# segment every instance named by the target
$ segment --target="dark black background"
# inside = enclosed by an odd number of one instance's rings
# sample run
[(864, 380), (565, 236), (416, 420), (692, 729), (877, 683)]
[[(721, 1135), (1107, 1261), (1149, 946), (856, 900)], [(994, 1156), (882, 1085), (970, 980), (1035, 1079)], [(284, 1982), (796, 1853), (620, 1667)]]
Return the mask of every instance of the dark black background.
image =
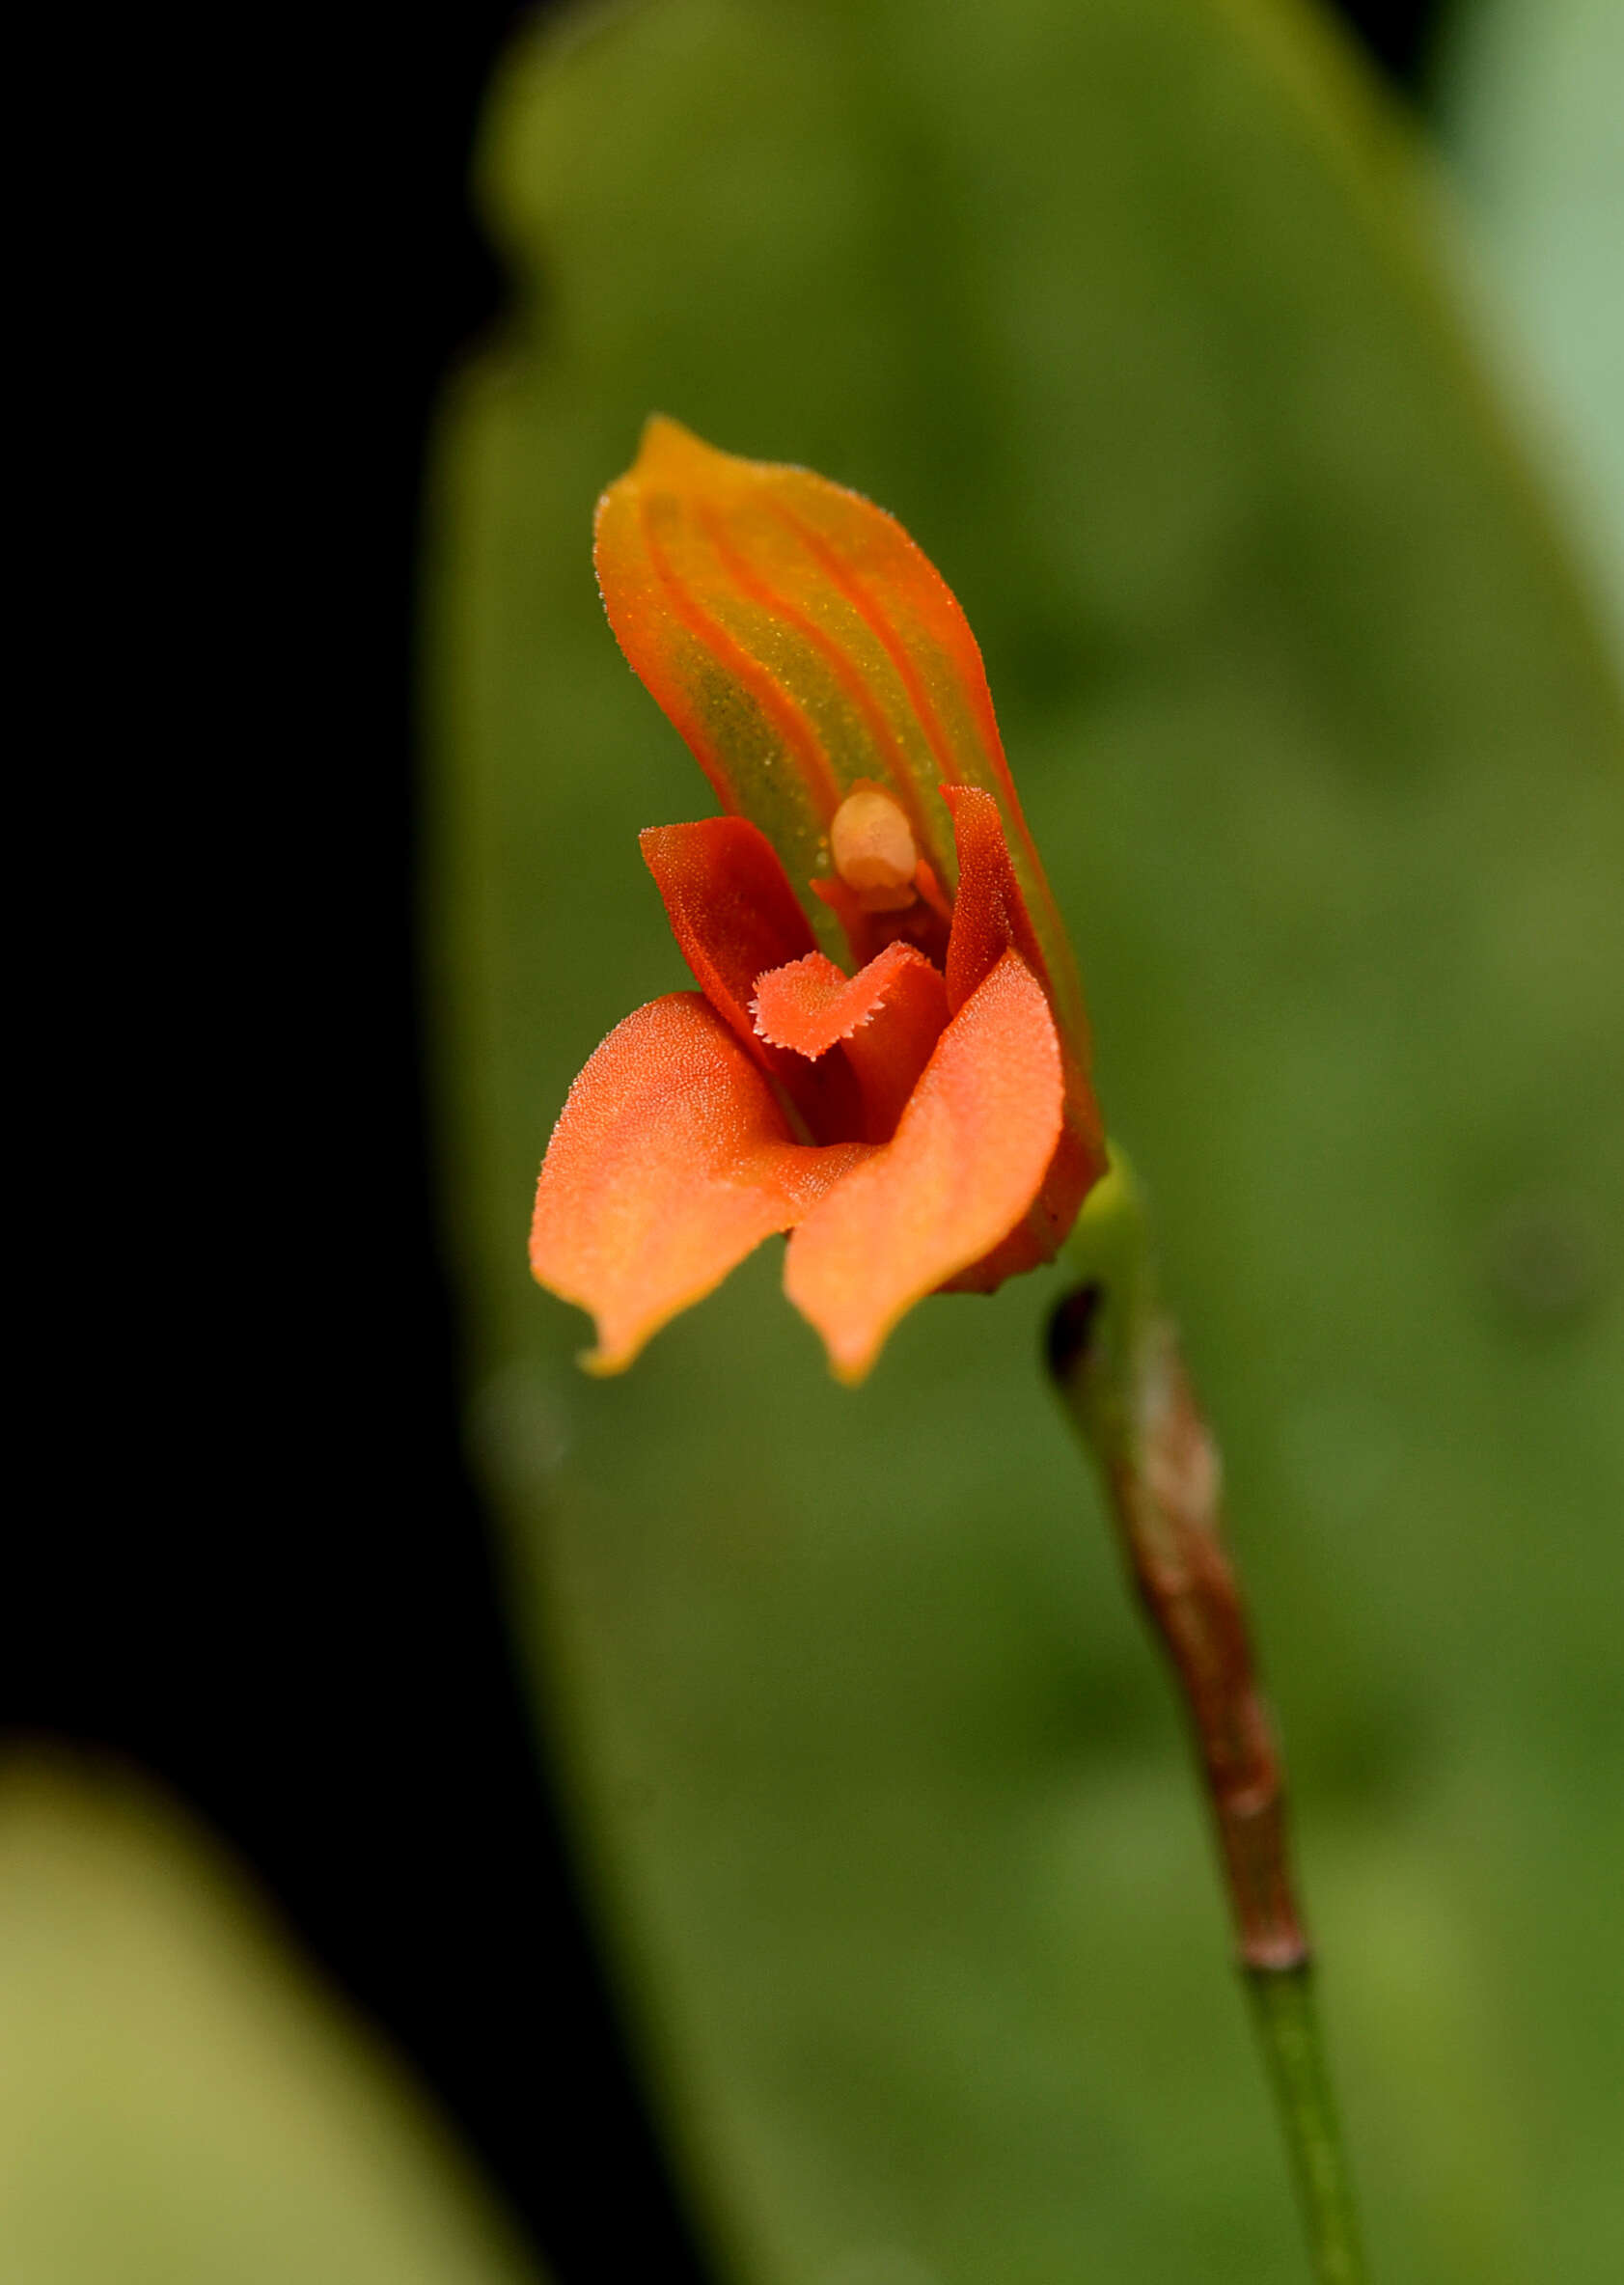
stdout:
[[(430, 1198), (413, 954), (415, 545), (423, 442), (441, 375), (499, 319), (504, 285), (462, 193), (481, 90), (519, 10), (469, 0), (394, 21), (344, 10), (134, 56), (85, 225), (67, 229), (45, 360), (59, 359), (64, 467), (41, 583), (64, 601), (69, 635), (50, 750), (62, 820), (14, 875), (38, 872), (49, 905), (31, 966), (69, 987), (45, 1060), (42, 1203), (51, 1296), (29, 1325), (39, 1388), (14, 1445), (23, 1497), (0, 1630), (0, 1714), (9, 1727), (155, 1772), (247, 1860), (301, 1943), (427, 2079), (565, 2285), (704, 2273), (644, 2112), (572, 1883), (459, 1439), (455, 1336)], [(1418, 88), (1438, 8), (1349, 8), (1390, 73)], [(83, 978), (57, 976), (91, 904), (107, 922)]]

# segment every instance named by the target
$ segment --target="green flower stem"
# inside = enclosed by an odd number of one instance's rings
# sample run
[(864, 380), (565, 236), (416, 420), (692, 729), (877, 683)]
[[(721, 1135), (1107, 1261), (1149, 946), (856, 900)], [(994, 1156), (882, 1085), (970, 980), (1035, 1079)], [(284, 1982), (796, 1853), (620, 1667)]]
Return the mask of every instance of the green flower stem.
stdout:
[(1349, 2172), (1327, 2070), (1309, 1963), (1285, 1970), (1249, 1969), (1246, 1976), (1255, 2022), (1269, 2069), (1320, 2285), (1363, 2285), (1366, 2276)]
[(1256, 1677), (1245, 1610), (1221, 1522), (1219, 1451), (1194, 1393), (1173, 1323), (1159, 1305), (1143, 1202), (1125, 1161), (1116, 1157), (1084, 1209), (1068, 1251), (1084, 1280), (1059, 1304), (1050, 1325), (1049, 1366), (1075, 1428), (1099, 1468), (1137, 1593), (1164, 1645), (1183, 1695), (1211, 1810), (1233, 1923), (1303, 2206), (1319, 2285), (1362, 2285), (1364, 2275), (1345, 2159), (1330, 2097), (1286, 1838), (1283, 1781), (1270, 1719)]

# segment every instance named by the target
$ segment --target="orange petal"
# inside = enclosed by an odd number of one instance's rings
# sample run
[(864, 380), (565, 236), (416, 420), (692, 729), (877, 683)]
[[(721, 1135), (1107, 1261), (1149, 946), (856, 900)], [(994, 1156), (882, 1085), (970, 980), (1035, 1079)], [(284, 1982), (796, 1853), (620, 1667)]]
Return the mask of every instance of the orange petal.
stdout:
[(947, 1020), (946, 993), (940, 976), (922, 955), (906, 944), (893, 943), (851, 978), (831, 960), (816, 951), (757, 977), (754, 1005), (757, 1031), (768, 1041), (813, 1060), (869, 1024), (906, 970), (923, 971), (942, 990), (940, 1030)]
[(1003, 821), (996, 803), (980, 789), (950, 786), (942, 789), (952, 813), (959, 877), (946, 963), (949, 1002), (956, 1013), (1007, 950), (1015, 949), (1046, 990), (1049, 984), (1046, 962), (1008, 852)]
[(939, 971), (917, 956), (898, 967), (883, 1001), (870, 1020), (846, 1040), (843, 1051), (862, 1096), (864, 1141), (874, 1143), (889, 1142), (949, 1021), (946, 988)]
[(1088, 1095), (1080, 1119), (1072, 1088), (1068, 1085), (1066, 1110), (1053, 1154), (1036, 1195), (1023, 1216), (1003, 1239), (977, 1261), (942, 1280), (943, 1291), (993, 1293), (1009, 1278), (1052, 1261), (1073, 1226), (1085, 1198), (1105, 1171), (1107, 1161), (1103, 1132), (1087, 1124), (1087, 1113), (1094, 1100)]
[(812, 1136), (818, 1141), (843, 1140), (857, 1134), (863, 1122), (856, 1087), (842, 1058), (814, 1073), (804, 1059), (776, 1049), (757, 1026), (752, 1005), (757, 977), (812, 952), (813, 934), (771, 844), (755, 825), (740, 817), (722, 817), (646, 830), (640, 837), (642, 851), (662, 896), (674, 936), (696, 981), (757, 1063), (785, 1088)]
[[(1036, 933), (1006, 847), (1002, 820), (992, 799), (976, 788), (948, 788), (947, 797), (953, 815), (959, 862), (959, 887), (946, 966), (949, 1005), (960, 1008), (1010, 948), (1017, 951), (1046, 986), (1049, 981)], [(950, 1280), (951, 1289), (992, 1291), (1007, 1277), (1052, 1259), (1070, 1228), (1085, 1196), (1106, 1169), (1103, 1122), (1087, 1073), (1088, 1036), (1080, 1007), (1076, 1021), (1061, 1027), (1065, 1103), (1062, 1127), (1050, 1167), (1028, 1214), (992, 1253)]]
[(531, 1239), (531, 1266), (538, 1281), (596, 1318), (599, 1347), (584, 1361), (600, 1373), (622, 1369), (670, 1317), (705, 1295), (767, 1235), (795, 1225), (867, 1153), (860, 1142), (820, 1149), (796, 1143), (767, 1081), (724, 1020), (699, 993), (676, 993), (655, 1001), (627, 1017), (594, 1052), (571, 1089), (540, 1171)]
[(720, 817), (648, 829), (640, 836), (640, 847), (664, 901), (673, 931), (697, 982), (748, 1046), (757, 1036), (750, 1006), (757, 977), (814, 950), (812, 931), (770, 842), (755, 825), (740, 817)]
[(946, 1029), (901, 1116), (893, 1141), (848, 1171), (794, 1231), (785, 1264), (785, 1291), (823, 1335), (837, 1377), (852, 1383), (866, 1375), (894, 1325), (915, 1302), (993, 1252), (1031, 1208), (1054, 1156), (1062, 1122), (1063, 1083), (1060, 1040), (1043, 989), (1018, 953), (1007, 950)]
[(820, 1057), (838, 1042), (844, 1043), (844, 1059), (862, 1093), (862, 1139), (873, 1142), (888, 1142), (949, 1019), (947, 993), (941, 973), (909, 945), (893, 943), (851, 978), (817, 951), (757, 979), (757, 1028), (768, 1038), (806, 1057)]
[(979, 652), (962, 611), (942, 577), (896, 521), (866, 499), (804, 469), (743, 459), (714, 450), (674, 422), (657, 416), (647, 425), (637, 463), (599, 501), (595, 562), (608, 614), (624, 654), (696, 755), (726, 810), (750, 815), (768, 833), (797, 886), (829, 872), (827, 827), (842, 797), (861, 780), (892, 791), (909, 817), (919, 849), (944, 884), (953, 881), (951, 833), (939, 789), (943, 782), (983, 787), (997, 802), (1066, 1013), (1075, 991), (1065, 942), (1007, 770)]

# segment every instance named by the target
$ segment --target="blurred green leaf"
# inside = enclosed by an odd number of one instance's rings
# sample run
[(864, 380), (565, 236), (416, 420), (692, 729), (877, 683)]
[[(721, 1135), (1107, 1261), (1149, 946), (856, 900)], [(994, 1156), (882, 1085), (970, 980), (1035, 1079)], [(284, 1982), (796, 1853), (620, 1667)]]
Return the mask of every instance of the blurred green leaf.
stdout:
[(1513, 337), (1512, 359), (1553, 430), (1551, 457), (1610, 594), (1615, 630), (1624, 639), (1624, 11), (1615, 0), (1476, 0), (1457, 13), (1441, 72), (1440, 104), (1445, 141), (1471, 195)]
[(14, 1759), (0, 1771), (0, 2267), (8, 2285), (515, 2285), (534, 2277), (400, 2074), (293, 1968), (236, 1879), (148, 1791), (42, 1761)]
[(574, 1371), (586, 1323), (529, 1286), (522, 1247), (536, 1165), (574, 1070), (629, 1007), (686, 980), (634, 845), (638, 826), (705, 812), (703, 782), (614, 650), (591, 582), (589, 513), (655, 406), (732, 451), (807, 461), (895, 509), (954, 585), (980, 638), (1026, 806), (1076, 937), (1097, 1027), (1102, 1097), (1157, 1203), (1167, 1280), (1227, 1452), (1234, 1522), (1290, 1750), (1333, 2030), (1380, 2276), (1455, 2285), (1616, 2276), (1624, 1979), (1611, 1931), (1624, 1767), (1614, 1640), (1623, 1572), (1624, 726), (1588, 604), (1441, 286), (1427, 172), (1362, 72), (1313, 15), (1260, 0), (667, 1), (583, 17), (519, 47), (494, 95), (482, 172), (488, 216), (516, 274), (513, 319), (450, 395), (428, 577), (444, 761), (435, 801), (448, 1183), (477, 1363), (472, 1433), (506, 1515), (560, 1750), (674, 2139), (733, 2272), (765, 2285), (1058, 2285), (1061, 2279), (1297, 2281), (1302, 2258), (1174, 1721), (1033, 1354), (1055, 1277), (919, 1309), (857, 1394), (839, 1391), (780, 1294), (775, 1245), (609, 1385)]

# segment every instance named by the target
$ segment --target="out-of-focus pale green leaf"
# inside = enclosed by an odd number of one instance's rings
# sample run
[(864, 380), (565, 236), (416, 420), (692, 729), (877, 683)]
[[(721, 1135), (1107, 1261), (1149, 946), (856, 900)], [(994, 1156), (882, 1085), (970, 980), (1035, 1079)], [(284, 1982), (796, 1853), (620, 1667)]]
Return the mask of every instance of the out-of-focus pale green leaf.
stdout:
[(9, 2285), (519, 2285), (536, 2272), (521, 2259), (423, 2106), (377, 2049), (324, 2000), (283, 1952), (239, 1881), (150, 1791), (39, 1760), (14, 1760), (0, 1770), (0, 2273)]
[(1425, 2285), (1612, 2285), (1624, 2251), (1616, 2191), (1624, 1977), (1613, 1931), (1624, 1773), (1614, 1638), (1623, 1586), (1624, 730), (1588, 606), (1440, 287), (1427, 175), (1364, 77), (1313, 16), (1263, 0), (669, 0), (590, 15), (520, 47), (494, 95), (482, 179), (516, 281), (512, 323), (452, 392), (442, 437), (430, 595), (444, 733), (436, 815), (449, 1190), (479, 1375), (473, 1432), (507, 1516), (561, 1750), (674, 2137), (716, 2243), (755, 2285), (1286, 2285), (1302, 2258), (1175, 1723), (1034, 1357), (1054, 1276), (917, 1310), (861, 1391), (840, 1391), (779, 1291), (775, 1244), (612, 1384), (576, 1373), (586, 1322), (529, 1286), (523, 1242), (536, 1165), (571, 1076), (629, 1007), (686, 980), (634, 844), (637, 827), (705, 812), (704, 785), (614, 649), (591, 581), (590, 508), (657, 406), (731, 451), (809, 462), (895, 510), (953, 584), (981, 641), (1022, 796), (1077, 943), (1097, 1028), (1101, 1094), (1158, 1207), (1168, 1282), (1226, 1447), (1235, 1526), (1286, 1728), (1335, 2044), (1380, 2277)]
[(1476, 0), (1455, 12), (1439, 92), (1444, 131), (1480, 222), (1493, 276), (1515, 333), (1515, 356), (1535, 392), (1543, 394), (1555, 434), (1553, 454), (1578, 528), (1589, 540), (1611, 599), (1614, 625), (1624, 641), (1624, 8), (1615, 0)]

